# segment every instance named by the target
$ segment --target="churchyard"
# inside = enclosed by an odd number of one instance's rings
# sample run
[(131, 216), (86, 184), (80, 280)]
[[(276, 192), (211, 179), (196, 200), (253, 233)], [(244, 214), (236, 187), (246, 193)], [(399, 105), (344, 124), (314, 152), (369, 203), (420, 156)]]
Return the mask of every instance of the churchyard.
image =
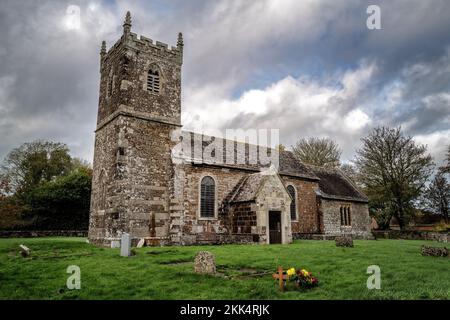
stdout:
[[(421, 256), (421, 245), (444, 247), (444, 243), (413, 240), (382, 240), (372, 241), (354, 240), (354, 247), (337, 247), (334, 241), (297, 241), (289, 245), (248, 245), (145, 247), (132, 249), (133, 256), (121, 257), (119, 248), (112, 249), (96, 247), (87, 243), (85, 238), (55, 238), (12, 239), (0, 239), (0, 299), (448, 299), (450, 295), (450, 258)], [(272, 278), (278, 267), (307, 269), (319, 279), (319, 286), (303, 291), (279, 291), (277, 279)], [(199, 251), (208, 251), (214, 255), (216, 264), (216, 275), (194, 273), (194, 258)], [(368, 276), (367, 268), (372, 265), (380, 266), (381, 289), (367, 289)], [(69, 289), (66, 284), (72, 273), (67, 273), (69, 266), (79, 266), (81, 289)], [(21, 243), (30, 249), (32, 254), (25, 257), (21, 256)]]

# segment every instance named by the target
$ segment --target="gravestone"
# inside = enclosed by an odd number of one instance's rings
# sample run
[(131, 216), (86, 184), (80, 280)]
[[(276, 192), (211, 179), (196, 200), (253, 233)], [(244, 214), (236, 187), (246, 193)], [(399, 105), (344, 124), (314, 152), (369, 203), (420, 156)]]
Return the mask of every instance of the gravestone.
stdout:
[(137, 244), (137, 248), (141, 248), (143, 247), (145, 243), (145, 239), (143, 238), (141, 238)]
[(121, 248), (120, 255), (124, 257), (129, 257), (131, 254), (131, 239), (130, 234), (126, 233), (123, 233), (121, 239)]
[(122, 242), (119, 240), (111, 240), (110, 247), (113, 248), (119, 248), (121, 247), (120, 243)]
[(353, 247), (353, 240), (351, 236), (350, 235), (347, 235), (343, 236), (338, 236), (335, 238), (335, 242), (336, 246), (341, 247)]
[(213, 254), (209, 252), (205, 251), (199, 251), (195, 257), (194, 266), (194, 270), (196, 273), (207, 274), (214, 274), (216, 273), (216, 269), (215, 258)]
[(423, 245), (421, 248), (421, 252), (423, 256), (429, 256), (444, 257), (448, 257), (449, 255), (449, 250), (445, 247), (435, 247), (427, 246)]
[(21, 253), (22, 257), (27, 257), (31, 255), (31, 250), (29, 248), (24, 245), (20, 245)]

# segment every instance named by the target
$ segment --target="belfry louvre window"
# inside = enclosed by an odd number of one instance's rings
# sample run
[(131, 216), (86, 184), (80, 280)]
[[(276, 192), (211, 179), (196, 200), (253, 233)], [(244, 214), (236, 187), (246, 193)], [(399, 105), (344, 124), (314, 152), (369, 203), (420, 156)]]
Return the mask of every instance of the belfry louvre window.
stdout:
[(297, 216), (296, 211), (296, 195), (294, 187), (292, 185), (288, 185), (290, 186), (287, 186), (287, 190), (290, 195), (292, 199), (290, 206), (290, 210), (291, 220), (296, 220)]
[(151, 92), (152, 93), (159, 93), (160, 91), (160, 75), (158, 70), (149, 70), (147, 78), (147, 91)]
[(210, 218), (215, 217), (215, 182), (213, 178), (209, 176), (205, 176), (201, 181), (201, 187), (200, 194), (201, 192), (200, 198), (201, 196), (200, 203), (201, 201), (200, 208), (200, 213), (201, 217)]

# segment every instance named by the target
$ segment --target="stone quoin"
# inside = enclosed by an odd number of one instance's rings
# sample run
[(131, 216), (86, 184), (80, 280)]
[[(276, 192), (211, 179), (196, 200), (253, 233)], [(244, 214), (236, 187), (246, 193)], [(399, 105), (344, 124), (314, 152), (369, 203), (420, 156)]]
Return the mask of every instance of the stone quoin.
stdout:
[[(278, 166), (269, 168), (260, 162), (247, 161), (254, 156), (259, 160), (267, 150), (259, 146), (200, 134), (182, 130), (181, 115), (181, 75), (184, 45), (182, 34), (178, 35), (176, 47), (131, 33), (132, 21), (129, 11), (124, 20), (122, 37), (107, 51), (106, 42), (102, 42), (100, 54), (100, 86), (93, 166), (93, 178), (89, 230), (89, 242), (107, 247), (118, 241), (123, 233), (129, 233), (134, 246), (142, 239), (149, 245), (181, 245), (235, 243), (289, 243), (298, 238), (349, 235), (361, 238), (371, 238), (367, 199), (339, 169), (309, 167), (297, 160), (291, 152), (271, 150), (266, 153), (276, 157)], [(218, 160), (219, 150), (239, 161), (233, 164)], [(214, 148), (215, 161), (203, 157), (212, 142), (220, 148)], [(180, 141), (188, 145), (179, 152), (174, 152)], [(202, 156), (196, 154), (199, 146)]]

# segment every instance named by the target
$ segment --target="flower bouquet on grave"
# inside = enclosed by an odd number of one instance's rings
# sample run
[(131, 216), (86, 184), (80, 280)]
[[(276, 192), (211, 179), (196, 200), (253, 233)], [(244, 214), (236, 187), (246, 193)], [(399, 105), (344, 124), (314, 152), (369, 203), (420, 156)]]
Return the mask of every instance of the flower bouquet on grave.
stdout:
[(317, 278), (313, 276), (313, 274), (305, 269), (303, 269), (295, 271), (295, 269), (294, 268), (295, 275), (293, 278), (294, 283), (295, 281), (295, 286), (299, 289), (307, 289), (312, 288), (318, 286), (318, 280)]
[[(291, 268), (286, 271), (283, 271), (282, 267), (279, 267), (277, 273), (273, 274), (273, 277), (279, 281), (281, 291), (294, 287), (295, 289), (299, 290), (312, 288), (318, 286), (319, 282), (317, 278), (313, 276), (313, 274), (305, 269), (300, 269), (296, 270), (295, 268)], [(288, 285), (292, 283), (292, 286)]]
[(313, 276), (313, 274), (305, 269), (300, 269), (296, 270), (295, 268), (291, 268), (286, 271), (287, 277), (287, 282), (293, 283), (296, 289), (309, 289), (318, 286), (318, 282), (319, 283), (317, 278)]

